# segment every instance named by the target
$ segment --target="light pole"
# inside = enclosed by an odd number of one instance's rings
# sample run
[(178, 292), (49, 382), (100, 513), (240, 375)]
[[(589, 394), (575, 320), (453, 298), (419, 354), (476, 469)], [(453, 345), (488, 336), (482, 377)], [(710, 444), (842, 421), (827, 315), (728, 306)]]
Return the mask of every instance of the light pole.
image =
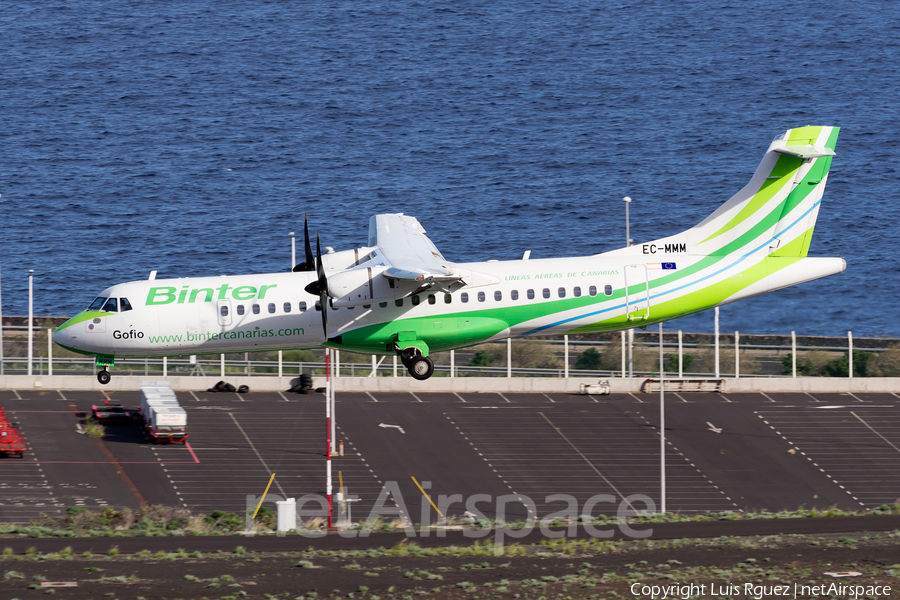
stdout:
[(28, 352), (27, 373), (30, 377), (32, 375), (33, 345), (33, 276), (34, 270), (29, 270), (29, 303), (28, 326), (28, 344), (27, 348)]
[(291, 271), (296, 264), (296, 260), (295, 255), (296, 257), (295, 246), (295, 232), (291, 232), (287, 235), (289, 235), (291, 239)]
[(0, 376), (4, 375), (4, 370), (3, 361), (4, 357), (3, 352), (3, 336), (2, 313), (2, 293), (0, 293)]
[(660, 367), (659, 376), (660, 390), (660, 460), (661, 506), (660, 513), (665, 515), (666, 509), (666, 489), (665, 466), (665, 401), (664, 390), (665, 372), (663, 342), (663, 323), (659, 322), (659, 353)]
[[(628, 373), (630, 378), (633, 377), (633, 348), (634, 330), (629, 328), (627, 332), (628, 342)], [(629, 196), (624, 196), (623, 201), (625, 202), (626, 214), (626, 246), (631, 248), (633, 240), (630, 237), (630, 228), (629, 207), (632, 200)], [(625, 312), (626, 310), (626, 320), (628, 317), (628, 307), (626, 302)]]

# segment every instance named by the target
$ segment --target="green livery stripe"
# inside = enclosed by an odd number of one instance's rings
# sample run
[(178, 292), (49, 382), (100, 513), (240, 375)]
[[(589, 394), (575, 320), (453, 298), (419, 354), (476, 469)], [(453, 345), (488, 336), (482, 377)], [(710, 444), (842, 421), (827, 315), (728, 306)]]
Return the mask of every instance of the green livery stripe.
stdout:
[(836, 143), (840, 128), (838, 127), (833, 127), (825, 146), (830, 149), (834, 151), (836, 147)]
[(786, 144), (787, 146), (810, 145), (814, 145), (816, 141), (821, 134), (823, 127), (821, 126), (809, 126), (792, 129)]
[[(678, 297), (655, 304), (651, 304), (651, 318), (640, 322), (640, 326), (644, 327), (674, 318), (701, 311), (719, 304), (735, 294), (775, 272), (791, 265), (802, 258), (797, 255), (774, 258), (770, 257), (731, 277)], [(621, 318), (610, 318), (570, 330), (568, 334), (582, 334), (621, 330)], [(790, 246), (801, 246), (803, 236), (787, 245)], [(799, 248), (793, 248), (793, 252), (799, 252)]]
[(67, 328), (82, 322), (94, 319), (95, 318), (104, 317), (116, 313), (97, 311), (93, 311), (85, 310), (61, 324), (55, 331), (60, 331)]
[(749, 202), (745, 204), (741, 211), (724, 226), (700, 243), (705, 243), (729, 231), (742, 223), (766, 204), (780, 191), (792, 181), (803, 160), (799, 157), (786, 154), (780, 154), (769, 176), (762, 185), (760, 189)]

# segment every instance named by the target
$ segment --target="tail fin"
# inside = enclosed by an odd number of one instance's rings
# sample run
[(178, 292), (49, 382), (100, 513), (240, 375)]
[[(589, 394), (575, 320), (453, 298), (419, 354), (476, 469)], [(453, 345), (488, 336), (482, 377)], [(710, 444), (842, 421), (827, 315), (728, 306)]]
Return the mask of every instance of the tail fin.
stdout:
[(803, 257), (807, 255), (819, 208), (839, 131), (839, 127), (819, 126), (808, 126), (787, 131), (773, 141), (748, 185), (702, 222), (683, 233), (693, 254), (722, 255), (745, 249), (750, 252), (763, 244), (768, 244), (768, 255)]

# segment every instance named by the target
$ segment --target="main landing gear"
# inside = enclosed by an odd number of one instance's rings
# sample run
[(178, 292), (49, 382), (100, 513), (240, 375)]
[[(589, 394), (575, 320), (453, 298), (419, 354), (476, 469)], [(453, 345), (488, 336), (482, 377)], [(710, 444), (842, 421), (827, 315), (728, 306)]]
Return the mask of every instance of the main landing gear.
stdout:
[(414, 347), (410, 347), (397, 352), (401, 361), (407, 369), (412, 377), (418, 380), (425, 380), (431, 377), (434, 371), (434, 364), (431, 358), (422, 355), (420, 350)]

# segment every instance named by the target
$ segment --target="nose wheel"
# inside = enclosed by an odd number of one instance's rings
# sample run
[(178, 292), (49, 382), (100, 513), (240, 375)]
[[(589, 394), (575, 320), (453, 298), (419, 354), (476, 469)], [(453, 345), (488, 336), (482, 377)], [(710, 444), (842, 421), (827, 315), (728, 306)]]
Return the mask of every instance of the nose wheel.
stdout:
[(111, 375), (108, 370), (105, 368), (98, 372), (97, 377), (99, 383), (105, 385), (109, 383), (111, 379)]

